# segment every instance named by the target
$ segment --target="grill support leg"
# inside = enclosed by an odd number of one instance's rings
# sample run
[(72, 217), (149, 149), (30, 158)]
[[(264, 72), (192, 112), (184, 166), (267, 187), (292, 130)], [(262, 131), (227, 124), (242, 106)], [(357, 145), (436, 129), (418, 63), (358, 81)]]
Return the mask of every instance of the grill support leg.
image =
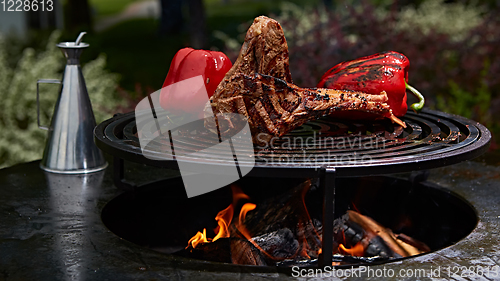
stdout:
[(119, 189), (125, 191), (133, 191), (136, 189), (136, 185), (127, 181), (125, 178), (125, 174), (124, 161), (123, 159), (115, 156), (114, 158), (113, 156), (113, 177), (114, 185)]
[(318, 259), (318, 264), (320, 267), (331, 266), (333, 259), (333, 224), (334, 220), (335, 180), (336, 172), (335, 168), (326, 168), (324, 167), (320, 169), (320, 185), (324, 192), (323, 197), (323, 223), (322, 246), (322, 252)]

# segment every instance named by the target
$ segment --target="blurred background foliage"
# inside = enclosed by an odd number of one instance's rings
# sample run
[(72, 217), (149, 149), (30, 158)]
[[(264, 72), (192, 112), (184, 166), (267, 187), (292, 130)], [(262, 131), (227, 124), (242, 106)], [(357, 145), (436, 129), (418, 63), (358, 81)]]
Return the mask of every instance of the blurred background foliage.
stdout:
[[(409, 81), (426, 96), (428, 107), (465, 116), (485, 124), (494, 134), (493, 150), (500, 135), (500, 64), (500, 4), (493, 0), (459, 1), (426, 0), (412, 1), (380, 0), (310, 1), (304, 0), (275, 1), (255, 0), (177, 0), (181, 5), (181, 16), (175, 28), (164, 29), (165, 22), (155, 17), (125, 19), (105, 29), (96, 28), (103, 20), (120, 14), (133, 4), (143, 0), (80, 0), (64, 2), (66, 18), (76, 1), (89, 6), (90, 16), (87, 23), (67, 23), (62, 31), (38, 30), (23, 40), (10, 35), (0, 36), (0, 129), (0, 167), (41, 158), (47, 132), (38, 129), (36, 119), (36, 80), (43, 78), (61, 79), (65, 61), (55, 44), (60, 41), (74, 41), (80, 30), (90, 31), (83, 40), (91, 45), (82, 55), (83, 71), (98, 123), (116, 113), (132, 111), (136, 103), (148, 94), (160, 88), (166, 76), (171, 59), (180, 48), (196, 45), (193, 40), (193, 26), (200, 26), (193, 20), (202, 8), (203, 22), (204, 48), (223, 51), (234, 61), (248, 27), (256, 16), (266, 15), (276, 19), (283, 25), (290, 51), (290, 64), (294, 83), (304, 87), (314, 87), (323, 73), (337, 63), (386, 50), (393, 50), (405, 54), (411, 62)], [(49, 124), (58, 91), (53, 85), (44, 85), (41, 89), (42, 124)]]
[[(405, 54), (410, 59), (409, 83), (421, 91), (427, 99), (426, 107), (460, 115), (476, 120), (487, 126), (493, 133), (492, 149), (497, 149), (497, 141), (500, 136), (500, 71), (500, 21), (500, 9), (493, 1), (477, 1), (473, 2), (428, 0), (410, 4), (399, 1), (352, 1), (334, 4), (330, 9), (320, 6), (301, 6), (291, 3), (283, 3), (281, 13), (274, 16), (281, 24), (285, 32), (290, 53), (290, 66), (294, 83), (304, 87), (315, 87), (323, 73), (338, 63), (383, 51), (392, 50)], [(243, 38), (243, 32), (236, 38), (216, 33), (216, 37), (224, 39), (226, 53), (235, 59)], [(409, 94), (409, 104), (416, 101)], [(245, 23), (240, 30), (244, 30), (250, 23)]]

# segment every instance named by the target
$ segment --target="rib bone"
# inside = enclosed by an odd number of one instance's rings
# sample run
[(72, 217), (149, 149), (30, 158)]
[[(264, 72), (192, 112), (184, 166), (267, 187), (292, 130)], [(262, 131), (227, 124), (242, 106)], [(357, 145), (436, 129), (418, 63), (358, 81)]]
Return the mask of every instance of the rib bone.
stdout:
[(302, 88), (277, 78), (266, 75), (256, 74), (252, 76), (238, 73), (229, 80), (221, 94), (222, 98), (217, 99), (212, 105), (215, 113), (218, 117), (219, 129), (221, 133), (229, 133), (235, 126), (230, 118), (225, 118), (225, 113), (238, 113), (245, 116), (250, 126), (254, 143), (258, 144), (269, 140), (273, 137), (280, 137), (306, 122), (332, 113), (336, 111), (347, 111), (354, 110), (381, 114), (390, 114), (390, 109), (386, 103), (387, 99), (385, 92), (379, 95), (371, 95), (360, 92), (326, 89), (310, 89)]

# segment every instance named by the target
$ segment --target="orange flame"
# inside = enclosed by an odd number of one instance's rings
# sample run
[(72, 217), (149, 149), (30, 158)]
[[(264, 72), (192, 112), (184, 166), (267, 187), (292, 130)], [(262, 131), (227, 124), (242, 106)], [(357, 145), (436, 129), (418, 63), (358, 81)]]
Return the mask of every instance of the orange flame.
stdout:
[[(221, 238), (229, 238), (230, 236), (229, 226), (231, 223), (233, 218), (234, 212), (236, 206), (239, 201), (244, 199), (248, 200), (249, 196), (244, 193), (238, 186), (232, 185), (232, 192), (233, 202), (225, 209), (221, 211), (216, 215), (215, 219), (219, 225), (214, 229), (215, 236), (213, 239), (207, 237), (205, 228), (202, 232), (197, 232), (188, 242), (187, 250), (190, 246), (194, 248), (198, 245), (204, 243), (213, 242)], [(249, 240), (251, 236), (244, 226), (244, 221), (247, 213), (252, 210), (256, 208), (256, 205), (252, 203), (245, 203), (241, 208), (239, 216), (239, 223), (237, 226), (238, 230)]]
[(339, 245), (339, 251), (343, 253), (344, 254), (348, 254), (354, 256), (363, 256), (364, 254), (364, 247), (359, 241), (355, 246), (351, 248), (347, 248), (342, 244)]
[(187, 249), (189, 246), (190, 244), (194, 249), (198, 244), (202, 243), (206, 243), (208, 242), (206, 234), (206, 229), (204, 228), (202, 233), (198, 231), (188, 242), (188, 246), (186, 247)]
[(310, 255), (308, 254), (308, 250), (310, 247), (308, 243), (306, 238), (304, 237), (303, 236), (302, 241), (301, 250), (302, 248), (300, 255), (304, 258), (311, 259)]
[[(365, 248), (361, 243), (361, 241), (359, 242), (351, 248), (346, 248), (345, 244), (340, 243), (338, 248), (339, 252), (345, 255), (358, 256), (364, 256), (364, 252)], [(342, 231), (342, 238), (343, 243), (345, 243), (346, 239), (344, 231)]]
[(248, 195), (244, 193), (243, 192), (238, 186), (234, 185), (231, 186), (232, 191), (233, 201), (233, 206), (235, 206), (238, 201), (244, 199), (250, 200), (248, 199), (250, 199)]
[(278, 258), (274, 257), (263, 249), (253, 240), (252, 236), (248, 230), (246, 229), (244, 221), (245, 221), (246, 214), (250, 211), (255, 209), (256, 205), (252, 203), (247, 203), (242, 206), (240, 213), (238, 225), (236, 227), (241, 234), (253, 245), (263, 254), (270, 258), (270, 259), (274, 259), (278, 260)]
[[(256, 204), (246, 202), (242, 207), (241, 200), (250, 200), (249, 196), (244, 193), (239, 187), (232, 185), (232, 203), (226, 208), (218, 213), (215, 218), (217, 222), (218, 226), (214, 228), (215, 238), (208, 238), (204, 227), (203, 232), (197, 232), (188, 242), (186, 249), (190, 247), (195, 248), (199, 245), (205, 243), (213, 242), (221, 238), (227, 238), (231, 237), (230, 225), (233, 223), (232, 231), (234, 235), (243, 236), (266, 256), (274, 260), (281, 260), (282, 258), (275, 257), (268, 253), (257, 244), (252, 238), (251, 234), (245, 225), (245, 219), (248, 213), (257, 208)], [(310, 186), (310, 185), (302, 189), (299, 208), (303, 209), (298, 224), (299, 231), (297, 239), (300, 245), (293, 257), (299, 256), (301, 258), (305, 258), (310, 259), (320, 255), (322, 251), (321, 247), (322, 241), (321, 237), (314, 226), (307, 208), (305, 198)], [(338, 251), (344, 255), (363, 256), (365, 248), (361, 242), (348, 249), (345, 245), (346, 237), (342, 231), (343, 240), (338, 247)], [(241, 206), (238, 217), (238, 221), (232, 222), (235, 211)]]
[(229, 229), (229, 224), (231, 223), (234, 211), (232, 204), (225, 209), (221, 211), (217, 214), (216, 219), (218, 223), (218, 227), (215, 228), (214, 231), (216, 235), (212, 241), (212, 242), (220, 238), (226, 238), (230, 236)]
[[(316, 228), (313, 226), (311, 217), (308, 210), (306, 203), (306, 196), (312, 185), (310, 184), (301, 190), (301, 204), (303, 217), (302, 217), (298, 226), (300, 230), (299, 233), (299, 241), (301, 241), (301, 246), (296, 254), (299, 254), (302, 258), (311, 259), (310, 254), (314, 254), (317, 256), (321, 255), (322, 250), (321, 246), (322, 242), (322, 236), (318, 233)], [(313, 242), (312, 245), (309, 244), (308, 239), (304, 234), (307, 227), (312, 230), (311, 235), (315, 237), (310, 237)]]
[(251, 239), (251, 236), (247, 229), (244, 227), (244, 223), (246, 215), (249, 211), (254, 210), (256, 207), (256, 205), (252, 203), (247, 203), (243, 205), (240, 212), (239, 219), (238, 229), (247, 239)]

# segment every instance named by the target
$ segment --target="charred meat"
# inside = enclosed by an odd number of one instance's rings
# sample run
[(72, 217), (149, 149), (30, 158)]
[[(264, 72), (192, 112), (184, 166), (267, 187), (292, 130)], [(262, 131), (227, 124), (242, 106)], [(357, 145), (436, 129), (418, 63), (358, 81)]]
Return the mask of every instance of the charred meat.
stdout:
[(379, 114), (390, 114), (390, 109), (386, 103), (387, 99), (385, 92), (379, 95), (371, 95), (360, 92), (326, 89), (310, 89), (302, 88), (274, 77), (259, 74), (249, 75), (238, 73), (231, 78), (226, 85), (225, 90), (220, 93), (223, 97), (218, 99), (213, 105), (217, 114), (220, 132), (228, 132), (233, 128), (238, 128), (232, 123), (231, 118), (225, 118), (225, 113), (238, 113), (245, 116), (250, 126), (254, 143), (266, 141), (273, 137), (280, 137), (308, 121), (339, 111), (351, 111), (355, 110)]
[(387, 96), (384, 91), (378, 95), (371, 95), (360, 92), (336, 90), (319, 88), (315, 89), (301, 88), (293, 84), (289, 68), (288, 48), (282, 28), (276, 20), (262, 16), (257, 18), (247, 32), (245, 40), (237, 59), (217, 88), (207, 108), (211, 108), (216, 118), (205, 118), (205, 127), (215, 132), (226, 133), (236, 128), (231, 119), (231, 113), (237, 113), (246, 117), (252, 133), (253, 142), (257, 144), (267, 141), (273, 137), (280, 137), (308, 121), (329, 115), (334, 112), (357, 111), (368, 112), (383, 118), (389, 118), (400, 125), (405, 126), (403, 122), (393, 115), (387, 104)]

